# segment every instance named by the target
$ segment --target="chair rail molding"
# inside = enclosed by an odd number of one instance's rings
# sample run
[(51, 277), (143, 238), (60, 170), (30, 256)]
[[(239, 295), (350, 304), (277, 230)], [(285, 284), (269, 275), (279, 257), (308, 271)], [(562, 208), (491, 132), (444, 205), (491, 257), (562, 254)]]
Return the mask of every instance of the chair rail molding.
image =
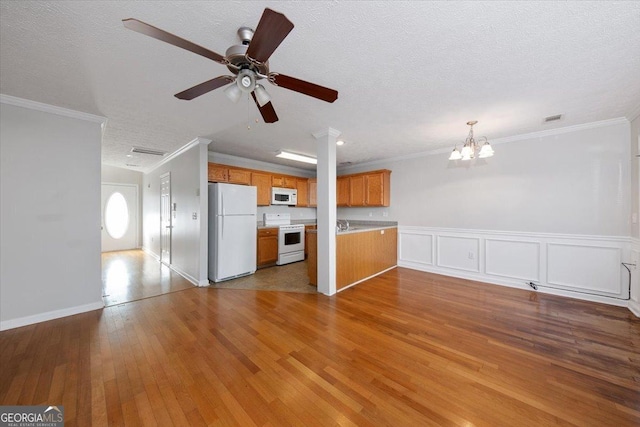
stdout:
[(616, 305), (640, 308), (639, 302), (631, 299), (628, 275), (621, 263), (632, 262), (640, 251), (640, 244), (630, 237), (521, 232), (406, 226), (398, 226), (398, 266), (450, 276), (534, 291), (530, 285), (532, 281), (541, 292)]

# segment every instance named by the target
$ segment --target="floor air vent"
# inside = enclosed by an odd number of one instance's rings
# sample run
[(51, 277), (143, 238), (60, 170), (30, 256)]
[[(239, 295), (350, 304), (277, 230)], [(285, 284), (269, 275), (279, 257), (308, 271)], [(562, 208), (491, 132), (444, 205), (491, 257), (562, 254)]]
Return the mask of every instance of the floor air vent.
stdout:
[(134, 147), (130, 151), (134, 153), (145, 154), (160, 156), (163, 156), (167, 153), (164, 151), (158, 150), (141, 147)]

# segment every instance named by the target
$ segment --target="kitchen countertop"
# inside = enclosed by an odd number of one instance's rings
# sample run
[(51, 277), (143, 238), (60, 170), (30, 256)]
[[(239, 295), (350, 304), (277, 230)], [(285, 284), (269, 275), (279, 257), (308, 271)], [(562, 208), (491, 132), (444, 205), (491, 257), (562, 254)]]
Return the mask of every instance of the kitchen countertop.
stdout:
[[(301, 220), (291, 220), (291, 224), (294, 225), (302, 224), (307, 225), (316, 225), (316, 221), (315, 219), (311, 219), (303, 220), (305, 219)], [(257, 227), (258, 229), (271, 228), (278, 228), (278, 226), (265, 226), (262, 220), (257, 222)]]
[[(349, 223), (349, 229), (342, 231), (337, 231), (337, 235), (349, 234), (354, 233), (370, 231), (375, 230), (379, 230), (391, 228), (395, 228), (398, 226), (396, 221), (370, 221), (350, 220)], [(317, 233), (317, 230), (308, 230), (309, 233)]]

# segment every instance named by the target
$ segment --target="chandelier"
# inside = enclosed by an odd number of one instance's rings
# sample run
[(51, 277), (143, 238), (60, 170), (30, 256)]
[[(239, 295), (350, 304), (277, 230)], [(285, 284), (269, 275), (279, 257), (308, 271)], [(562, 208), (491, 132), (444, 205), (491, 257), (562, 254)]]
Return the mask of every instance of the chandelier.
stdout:
[(476, 154), (479, 148), (478, 158), (485, 158), (493, 156), (494, 152), (486, 137), (480, 137), (478, 141), (474, 140), (473, 127), (478, 121), (470, 121), (466, 124), (470, 126), (469, 134), (464, 142), (463, 149), (459, 151), (456, 146), (450, 155), (449, 160), (469, 160), (475, 158)]

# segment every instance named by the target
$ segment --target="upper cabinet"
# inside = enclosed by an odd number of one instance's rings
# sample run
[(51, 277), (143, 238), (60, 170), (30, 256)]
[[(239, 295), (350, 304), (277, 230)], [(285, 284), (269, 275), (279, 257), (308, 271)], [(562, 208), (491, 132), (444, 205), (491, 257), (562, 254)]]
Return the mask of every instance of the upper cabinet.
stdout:
[(295, 189), (297, 185), (297, 177), (282, 175), (275, 175), (275, 173), (272, 177), (272, 187), (286, 188)]
[(337, 178), (337, 206), (360, 207), (386, 207), (390, 206), (390, 170), (379, 170), (351, 175), (344, 175)]
[(307, 178), (296, 178), (297, 200), (297, 205), (295, 206), (301, 207), (305, 207), (309, 206), (309, 193), (308, 191), (309, 183)]
[(337, 206), (341, 207), (350, 206), (350, 187), (349, 176), (341, 176), (337, 177), (336, 190), (336, 202)]
[(251, 185), (257, 187), (257, 206), (269, 206), (271, 201), (271, 183), (272, 177), (270, 174), (259, 172), (251, 172)]
[(208, 166), (208, 182), (224, 182), (236, 184), (247, 185), (251, 185), (251, 171), (244, 169), (231, 167), (224, 165), (209, 163)]
[(312, 207), (317, 207), (317, 179), (315, 178), (310, 178), (308, 181), (308, 186), (309, 206)]
[[(230, 183), (257, 186), (257, 206), (269, 206), (271, 202), (271, 188), (276, 187), (297, 189), (297, 207), (317, 207), (317, 179), (292, 176), (213, 163), (208, 163), (208, 182), (225, 182)], [(390, 170), (383, 169), (374, 171), (338, 176), (336, 183), (336, 203), (338, 207), (390, 207)]]

